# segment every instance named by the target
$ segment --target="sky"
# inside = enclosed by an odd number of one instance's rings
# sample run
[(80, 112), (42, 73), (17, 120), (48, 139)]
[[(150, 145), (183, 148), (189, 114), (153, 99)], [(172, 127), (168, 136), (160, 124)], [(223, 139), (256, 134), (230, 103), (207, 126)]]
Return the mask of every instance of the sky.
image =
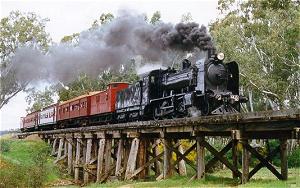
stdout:
[[(0, 17), (2, 18), (8, 16), (10, 11), (18, 10), (22, 12), (34, 12), (43, 18), (47, 18), (50, 20), (46, 26), (46, 30), (54, 42), (59, 42), (63, 36), (86, 30), (90, 27), (95, 19), (99, 18), (102, 13), (110, 13), (117, 15), (120, 10), (130, 10), (145, 14), (150, 18), (155, 11), (161, 11), (161, 20), (168, 23), (169, 22), (175, 24), (181, 20), (182, 15), (190, 12), (194, 21), (200, 24), (207, 25), (218, 17), (217, 4), (217, 0), (138, 0), (109, 0), (105, 1), (101, 0), (96, 1), (86, 0), (72, 0), (21, 0), (17, 1), (11, 0), (0, 0), (1, 13)], [(25, 101), (26, 93), (21, 92), (0, 110), (0, 130), (6, 130), (20, 127), (20, 117), (26, 115), (27, 102)]]

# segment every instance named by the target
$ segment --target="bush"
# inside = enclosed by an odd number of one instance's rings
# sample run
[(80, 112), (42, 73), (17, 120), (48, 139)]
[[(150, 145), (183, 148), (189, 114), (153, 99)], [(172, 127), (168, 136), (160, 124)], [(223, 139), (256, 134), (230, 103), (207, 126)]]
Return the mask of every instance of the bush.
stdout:
[(10, 149), (10, 142), (12, 141), (4, 139), (0, 139), (0, 151), (1, 153), (6, 152), (8, 152)]
[(0, 159), (5, 165), (1, 168), (0, 175), (0, 187), (43, 187), (47, 181), (49, 176), (50, 177), (57, 173), (50, 157), (49, 158), (50, 149), (44, 142), (38, 141), (11, 140), (10, 140), (9, 142), (3, 142), (6, 148), (6, 152), (4, 152), (0, 155)]
[(292, 152), (288, 157), (288, 163), (289, 167), (300, 167), (300, 148), (298, 148)]

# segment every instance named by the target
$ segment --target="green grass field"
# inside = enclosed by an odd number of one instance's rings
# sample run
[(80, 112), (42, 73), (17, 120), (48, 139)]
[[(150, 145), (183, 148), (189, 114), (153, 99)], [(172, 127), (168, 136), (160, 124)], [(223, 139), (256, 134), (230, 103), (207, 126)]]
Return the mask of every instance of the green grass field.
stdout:
[(289, 177), (287, 181), (281, 181), (276, 178), (268, 169), (264, 168), (256, 174), (250, 181), (250, 182), (244, 185), (240, 185), (239, 181), (231, 178), (231, 174), (230, 170), (221, 170), (212, 174), (207, 174), (204, 180), (190, 180), (190, 177), (185, 177), (175, 176), (167, 180), (155, 181), (146, 181), (142, 182), (136, 181), (118, 182), (114, 182), (103, 184), (92, 184), (87, 187), (93, 188), (100, 187), (121, 187), (133, 188), (156, 187), (248, 187), (255, 188), (268, 187), (272, 188), (285, 187), (300, 187), (300, 168), (295, 168), (289, 169)]

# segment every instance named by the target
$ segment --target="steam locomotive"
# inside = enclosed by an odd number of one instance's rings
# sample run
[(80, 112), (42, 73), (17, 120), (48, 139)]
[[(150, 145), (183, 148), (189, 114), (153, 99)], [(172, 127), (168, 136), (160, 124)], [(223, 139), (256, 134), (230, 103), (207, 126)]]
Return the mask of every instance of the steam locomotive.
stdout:
[(238, 65), (235, 61), (224, 64), (224, 53), (212, 54), (207, 53), (204, 58), (197, 61), (193, 64), (187, 59), (182, 61), (181, 69), (177, 70), (172, 68), (154, 70), (142, 75), (140, 81), (131, 85), (121, 82), (109, 84), (107, 90), (92, 92), (87, 94), (73, 99), (55, 104), (40, 111), (32, 113), (21, 119), (21, 131), (41, 130), (70, 127), (96, 125), (111, 123), (170, 118), (177, 118), (196, 115), (200, 115), (205, 116), (219, 114), (238, 113), (240, 110), (240, 104), (248, 100), (244, 97), (239, 95), (239, 74)]

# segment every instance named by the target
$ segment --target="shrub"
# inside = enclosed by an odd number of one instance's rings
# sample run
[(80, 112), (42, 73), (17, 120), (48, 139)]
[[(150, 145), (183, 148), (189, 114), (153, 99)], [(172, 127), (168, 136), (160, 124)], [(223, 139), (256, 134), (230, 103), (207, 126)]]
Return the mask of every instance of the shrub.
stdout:
[(6, 165), (1, 169), (0, 174), (0, 187), (43, 187), (47, 181), (49, 176), (53, 176), (53, 174), (57, 173), (51, 159), (49, 158), (50, 149), (44, 142), (36, 141), (10, 140), (9, 142), (5, 142), (6, 146), (5, 147), (9, 148), (7, 152), (3, 152), (0, 156), (1, 161), (4, 161)]
[(10, 148), (10, 142), (12, 141), (4, 139), (0, 139), (0, 151), (1, 153), (6, 152), (8, 152)]
[(288, 157), (288, 163), (289, 167), (300, 167), (300, 148), (298, 148), (294, 150)]

